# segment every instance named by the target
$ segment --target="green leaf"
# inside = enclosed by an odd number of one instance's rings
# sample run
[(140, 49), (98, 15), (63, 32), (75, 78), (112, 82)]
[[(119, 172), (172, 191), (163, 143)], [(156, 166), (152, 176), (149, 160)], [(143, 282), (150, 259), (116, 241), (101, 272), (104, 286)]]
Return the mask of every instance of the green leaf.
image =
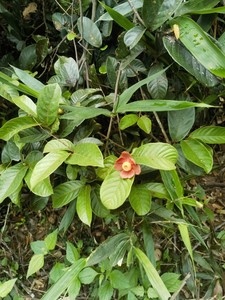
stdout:
[(91, 166), (102, 167), (104, 166), (103, 162), (103, 158), (102, 154), (100, 150), (96, 144), (88, 143), (83, 143), (85, 144), (80, 143), (80, 144), (75, 145), (73, 151), (75, 152), (67, 159), (66, 163), (74, 165), (85, 166)]
[(54, 194), (52, 195), (53, 207), (54, 208), (59, 208), (69, 203), (73, 200), (77, 198), (79, 191), (83, 186), (84, 184), (80, 181), (77, 180), (73, 181), (69, 181), (61, 184), (54, 188)]
[(176, 62), (180, 65), (191, 74), (200, 82), (205, 85), (210, 87), (215, 85), (219, 83), (219, 81), (216, 76), (215, 76), (204, 67), (179, 41), (177, 41), (175, 37), (169, 36), (164, 36), (163, 38), (163, 42), (164, 46), (169, 54), (173, 59)]
[(91, 199), (90, 197), (91, 187), (90, 185), (86, 185), (79, 191), (77, 199), (76, 208), (77, 214), (80, 220), (85, 224), (89, 226), (91, 225), (92, 217)]
[(107, 281), (106, 281), (102, 284), (101, 284), (98, 290), (98, 299), (101, 300), (111, 300), (113, 295), (113, 289), (109, 282)]
[(11, 279), (6, 281), (2, 283), (0, 283), (0, 296), (1, 298), (5, 298), (11, 291), (12, 290), (15, 283), (17, 279), (16, 277), (15, 279)]
[(6, 122), (0, 129), (0, 139), (7, 141), (14, 136), (14, 135), (23, 130), (32, 127), (40, 125), (30, 116), (26, 116), (24, 117), (20, 117), (14, 118)]
[(123, 92), (119, 97), (118, 105), (116, 109), (116, 112), (121, 112), (121, 107), (127, 106), (126, 105), (127, 103), (131, 98), (136, 91), (142, 86), (149, 83), (151, 81), (155, 79), (162, 74), (168, 69), (166, 67), (165, 69), (158, 72), (140, 81), (139, 81), (135, 84), (130, 87)]
[(169, 19), (179, 6), (182, 2), (182, 0), (176, 0), (170, 1), (172, 0), (167, 0), (161, 1), (163, 0), (157, 0), (153, 2), (149, 6), (149, 2), (148, 0), (144, 0), (142, 10), (142, 14), (144, 22), (147, 28), (151, 29), (153, 31), (160, 27), (163, 23)]
[(165, 184), (155, 182), (151, 182), (143, 185), (151, 192), (152, 196), (153, 197), (163, 199), (169, 199), (169, 195), (164, 185)]
[(46, 236), (44, 240), (45, 243), (48, 250), (54, 250), (56, 245), (58, 232), (58, 229), (55, 230), (51, 233)]
[(41, 269), (44, 265), (44, 255), (42, 254), (34, 254), (31, 258), (31, 259), (29, 263), (27, 274), (26, 278), (27, 278)]
[(135, 47), (141, 39), (144, 34), (146, 29), (143, 29), (143, 28), (139, 26), (135, 26), (127, 31), (124, 36), (124, 41), (125, 45), (131, 49)]
[(225, 142), (225, 129), (224, 127), (216, 126), (205, 126), (194, 131), (190, 134), (190, 138), (193, 139), (199, 140), (204, 143), (211, 144), (224, 144)]
[(32, 188), (33, 188), (40, 182), (46, 178), (54, 172), (66, 159), (70, 154), (67, 152), (63, 151), (59, 151), (56, 153), (49, 153), (42, 159), (36, 164), (31, 175), (30, 181), (31, 187)]
[(127, 289), (132, 287), (130, 283), (129, 284), (129, 279), (126, 274), (125, 274), (118, 270), (114, 270), (110, 273), (109, 277), (111, 285), (113, 288), (121, 290), (122, 289)]
[(129, 239), (129, 237), (127, 234), (123, 233), (119, 233), (119, 234), (109, 238), (100, 244), (89, 256), (87, 260), (87, 266), (92, 266), (99, 263), (103, 261), (115, 252), (115, 249), (121, 242), (130, 240)]
[(132, 155), (134, 159), (137, 164), (142, 164), (155, 169), (170, 170), (175, 169), (175, 163), (177, 159), (177, 153), (176, 149), (172, 146), (168, 144), (162, 143), (150, 143), (141, 146), (135, 149), (132, 153)]
[(129, 19), (124, 16), (119, 12), (111, 8), (102, 2), (99, 3), (105, 8), (105, 9), (114, 21), (120, 26), (126, 30), (128, 30), (134, 27), (134, 25)]
[(179, 281), (180, 274), (172, 273), (167, 272), (167, 273), (162, 274), (161, 278), (163, 281), (165, 285), (170, 292), (176, 292), (181, 286), (182, 281), (180, 279)]
[(66, 244), (67, 245), (66, 250), (66, 259), (72, 264), (76, 262), (80, 257), (80, 255), (76, 247), (71, 243), (67, 241)]
[(106, 109), (91, 107), (67, 106), (65, 106), (65, 109), (67, 109), (71, 111), (71, 112), (63, 114), (60, 118), (63, 119), (71, 120), (75, 120), (78, 126), (82, 121), (83, 121), (87, 119), (93, 118), (100, 115), (104, 115), (109, 117), (111, 115), (110, 111), (109, 111)]
[(175, 201), (181, 198), (183, 198), (184, 194), (183, 187), (180, 181), (180, 179), (176, 170), (171, 170), (173, 171), (161, 171), (160, 173), (165, 187), (169, 195), (171, 200)]
[(53, 124), (55, 121), (58, 115), (59, 102), (61, 98), (61, 90), (60, 86), (56, 83), (54, 84), (50, 84), (44, 87), (40, 92), (38, 97), (37, 106), (37, 110), (38, 120), (45, 125), (49, 126)]
[(217, 0), (197, 0), (199, 1), (191, 0), (190, 2), (190, 0), (187, 2), (183, 2), (176, 12), (177, 15), (182, 15), (197, 12), (198, 14), (202, 14), (200, 13), (211, 9), (221, 1)]
[(123, 105), (119, 106), (116, 111), (117, 113), (136, 112), (149, 112), (154, 111), (159, 112), (166, 111), (181, 110), (186, 109), (192, 107), (194, 107), (209, 108), (213, 106), (203, 103), (195, 103), (187, 101), (166, 100), (153, 100), (149, 99), (151, 100), (140, 100), (136, 101)]
[[(166, 96), (168, 87), (168, 81), (165, 73), (162, 74), (147, 84), (148, 91), (154, 100), (155, 99), (162, 99)], [(162, 70), (163, 70), (163, 65), (160, 63), (159, 63), (152, 65), (149, 71), (148, 76), (154, 75), (156, 73)]]
[(36, 45), (34, 43), (23, 48), (20, 53), (19, 58), (19, 66), (23, 69), (30, 70), (36, 65), (37, 61)]
[(181, 141), (180, 145), (185, 156), (188, 160), (200, 167), (204, 169), (206, 173), (210, 172), (213, 166), (213, 158), (212, 149), (208, 146), (205, 145), (201, 142), (197, 140), (190, 140), (192, 139), (188, 140)]
[(150, 211), (151, 207), (151, 194), (149, 190), (143, 185), (137, 185), (132, 187), (129, 197), (129, 201), (132, 207), (137, 214), (138, 215), (140, 216), (145, 215)]
[(187, 17), (179, 17), (174, 21), (179, 27), (180, 35), (179, 39), (184, 45), (201, 64), (212, 73), (217, 76), (224, 78), (225, 76), (225, 57), (222, 51), (216, 46), (202, 29), (196, 22), (191, 19)]
[(9, 196), (15, 192), (21, 184), (22, 181), (27, 171), (27, 166), (23, 165), (23, 163), (19, 163), (6, 169), (0, 176), (0, 204), (4, 200)]
[(151, 263), (146, 255), (138, 248), (134, 248), (135, 253), (140, 263), (143, 267), (150, 282), (152, 286), (157, 292), (161, 300), (167, 300), (171, 296), (168, 290), (160, 277), (158, 273), (154, 267)]
[(168, 112), (168, 118), (169, 132), (171, 137), (173, 141), (177, 142), (180, 141), (188, 134), (192, 127), (195, 121), (195, 109), (193, 108), (189, 108), (189, 109), (178, 111), (172, 111)]
[(188, 230), (188, 226), (185, 224), (180, 223), (179, 225), (178, 223), (178, 227), (183, 241), (187, 249), (192, 260), (193, 262), (193, 253), (190, 239)]
[(22, 82), (27, 86), (33, 90), (39, 93), (44, 86), (44, 84), (43, 83), (36, 79), (27, 72), (13, 66), (12, 67), (15, 73)]
[(37, 241), (31, 242), (31, 248), (35, 255), (36, 254), (40, 254), (45, 255), (49, 252), (48, 251), (46, 244), (43, 240), (39, 240)]
[(151, 119), (150, 119), (146, 116), (142, 116), (138, 119), (137, 123), (138, 127), (144, 131), (145, 133), (149, 134), (151, 132), (152, 124)]
[(36, 104), (28, 97), (25, 95), (23, 95), (19, 97), (14, 97), (12, 100), (18, 107), (27, 113), (27, 114), (32, 116), (36, 118), (37, 116), (36, 108)]
[(84, 269), (80, 272), (79, 276), (79, 280), (80, 278), (81, 283), (86, 284), (90, 284), (94, 281), (95, 277), (99, 274), (93, 269), (94, 268), (88, 267)]
[(74, 145), (70, 140), (66, 139), (56, 139), (49, 141), (45, 146), (43, 152), (44, 153), (53, 152), (57, 152), (62, 150), (69, 151), (73, 151), (74, 147)]
[(95, 23), (90, 19), (88, 17), (82, 16), (77, 20), (77, 24), (79, 32), (82, 38), (91, 45), (97, 48), (100, 48), (102, 44), (102, 38), (101, 33), (99, 29)]
[(64, 273), (58, 281), (54, 284), (51, 287), (44, 295), (41, 299), (41, 300), (58, 299), (59, 299), (59, 297), (72, 283), (78, 276), (78, 275), (80, 272), (85, 266), (86, 262), (84, 259), (80, 259), (75, 263), (64, 271)]
[(125, 201), (129, 195), (134, 179), (135, 178), (127, 179), (123, 179), (120, 177), (120, 173), (117, 171), (113, 171), (113, 172), (107, 175), (102, 184), (100, 190), (100, 197), (103, 204), (106, 208), (111, 209), (115, 209), (121, 206)]
[(120, 121), (119, 124), (119, 128), (122, 130), (124, 130), (129, 127), (135, 124), (136, 124), (136, 123), (138, 120), (138, 116), (135, 114), (130, 114), (123, 116)]

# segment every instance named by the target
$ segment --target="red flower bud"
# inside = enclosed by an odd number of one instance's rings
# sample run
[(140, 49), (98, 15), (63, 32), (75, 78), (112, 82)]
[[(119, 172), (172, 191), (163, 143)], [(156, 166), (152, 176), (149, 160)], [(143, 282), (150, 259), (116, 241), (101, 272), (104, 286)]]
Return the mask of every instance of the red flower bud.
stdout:
[(114, 167), (117, 171), (120, 171), (120, 174), (121, 178), (131, 178), (136, 175), (138, 175), (142, 172), (141, 171), (140, 165), (137, 165), (134, 160), (128, 152), (124, 151), (125, 152), (122, 152), (120, 156), (116, 161)]

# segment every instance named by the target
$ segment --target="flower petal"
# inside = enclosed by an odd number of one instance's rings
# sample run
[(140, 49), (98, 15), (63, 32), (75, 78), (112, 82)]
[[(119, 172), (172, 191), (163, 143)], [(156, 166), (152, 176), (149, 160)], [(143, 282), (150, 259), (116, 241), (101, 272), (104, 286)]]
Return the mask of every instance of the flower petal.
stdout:
[(140, 165), (135, 164), (133, 167), (133, 169), (136, 175), (139, 175), (141, 173), (141, 169)]
[(120, 174), (121, 178), (125, 179), (128, 178), (132, 178), (135, 174), (134, 170), (133, 169), (127, 172), (125, 171), (121, 171)]

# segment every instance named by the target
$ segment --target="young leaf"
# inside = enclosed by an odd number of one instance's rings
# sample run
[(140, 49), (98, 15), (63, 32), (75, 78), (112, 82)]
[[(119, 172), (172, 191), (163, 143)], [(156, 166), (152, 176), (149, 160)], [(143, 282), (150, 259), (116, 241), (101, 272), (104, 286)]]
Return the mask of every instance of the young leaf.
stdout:
[(93, 269), (94, 268), (89, 267), (85, 268), (80, 272), (79, 277), (81, 283), (86, 284), (90, 284), (94, 281), (95, 277), (99, 274)]
[(161, 278), (163, 281), (165, 285), (170, 292), (176, 292), (180, 287), (182, 282), (183, 281), (179, 280), (180, 274), (172, 273), (167, 272), (167, 273), (162, 274)]
[(60, 86), (56, 83), (54, 84), (50, 84), (44, 87), (40, 92), (38, 97), (37, 106), (37, 112), (38, 120), (44, 125), (50, 126), (54, 123), (58, 115), (59, 102), (61, 98), (61, 90)]
[(32, 188), (33, 188), (40, 182), (46, 178), (54, 172), (67, 158), (70, 154), (68, 152), (64, 151), (59, 151), (56, 153), (49, 153), (42, 159), (36, 164), (31, 175), (30, 181), (31, 187)]
[(79, 219), (85, 224), (89, 226), (91, 225), (92, 217), (91, 199), (90, 197), (91, 187), (90, 185), (86, 185), (79, 191), (77, 199), (76, 209)]
[(209, 144), (224, 144), (225, 142), (225, 129), (224, 127), (216, 126), (207, 126), (197, 129), (190, 134), (190, 138), (193, 139), (199, 140), (204, 143)]
[(225, 76), (225, 57), (222, 51), (216, 46), (202, 29), (196, 22), (191, 19), (187, 17), (179, 17), (174, 21), (179, 27), (180, 35), (179, 39), (184, 45), (201, 64), (212, 73), (217, 76), (224, 78)]
[(123, 116), (120, 121), (119, 124), (120, 129), (123, 130), (124, 130), (129, 127), (135, 124), (136, 124), (137, 120), (138, 120), (138, 116), (135, 114), (128, 114), (124, 116)]
[(67, 245), (66, 250), (66, 259), (72, 264), (76, 262), (80, 257), (79, 251), (77, 249), (72, 243), (68, 242), (65, 244)]
[(132, 187), (131, 192), (129, 196), (129, 201), (132, 207), (137, 214), (138, 215), (140, 216), (145, 215), (150, 211), (151, 207), (151, 194), (149, 190), (144, 186), (140, 185), (137, 185)]
[(54, 250), (55, 246), (56, 246), (58, 231), (58, 229), (55, 230), (51, 233), (46, 236), (44, 240), (45, 243), (48, 250)]
[(140, 146), (133, 151), (132, 155), (134, 159), (137, 164), (142, 164), (155, 169), (168, 170), (176, 169), (175, 168), (175, 163), (177, 159), (177, 153), (176, 149), (172, 146), (168, 144), (162, 143), (151, 143)]
[(1, 174), (0, 179), (0, 204), (4, 200), (9, 196), (15, 192), (21, 184), (22, 181), (27, 171), (27, 166), (23, 165), (23, 163), (19, 163), (15, 165), (8, 168)]
[(213, 156), (212, 149), (208, 146), (205, 145), (201, 142), (197, 140), (193, 140), (189, 139), (187, 140), (182, 140), (180, 144), (183, 152), (186, 158), (193, 163), (200, 167), (204, 169), (207, 174), (211, 171), (213, 164)]
[(81, 270), (85, 267), (86, 261), (83, 259), (79, 259), (78, 261), (71, 266), (65, 270), (63, 276), (54, 284), (51, 287), (44, 295), (41, 299), (41, 300), (58, 299), (59, 299), (60, 295), (68, 288), (77, 277)]
[(23, 130), (32, 127), (40, 125), (31, 117), (29, 116), (23, 116), (25, 117), (20, 117), (14, 118), (6, 122), (0, 129), (0, 139), (7, 141), (14, 136), (14, 135)]
[(30, 262), (29, 263), (27, 274), (27, 278), (33, 274), (41, 269), (44, 265), (44, 255), (42, 254), (34, 254), (31, 258)]
[(52, 195), (53, 207), (55, 208), (59, 208), (69, 203), (77, 197), (80, 190), (83, 186), (83, 184), (81, 181), (75, 180), (73, 181), (71, 181), (65, 182), (59, 185), (54, 188), (54, 194)]
[(158, 273), (154, 267), (151, 263), (146, 255), (138, 248), (134, 248), (135, 253), (140, 263), (143, 267), (150, 282), (152, 286), (157, 292), (161, 300), (167, 300), (171, 296), (168, 290), (160, 277)]
[(127, 179), (123, 179), (120, 177), (120, 173), (117, 171), (113, 171), (113, 172), (107, 175), (102, 184), (100, 190), (100, 197), (103, 204), (106, 208), (111, 209), (115, 209), (121, 206), (125, 201), (129, 195), (134, 179), (135, 178)]
[(151, 119), (150, 119), (146, 116), (142, 116), (138, 119), (137, 123), (138, 127), (144, 131), (145, 133), (149, 134), (151, 132), (152, 124)]
[(74, 165), (85, 166), (93, 166), (102, 167), (104, 166), (102, 153), (96, 144), (88, 143), (83, 143), (85, 144), (80, 143), (80, 144), (75, 145), (73, 149), (74, 153), (70, 155), (68, 159), (67, 158), (66, 163)]
[(102, 44), (102, 38), (101, 33), (99, 29), (95, 23), (90, 19), (88, 17), (82, 16), (77, 20), (77, 24), (79, 32), (82, 38), (83, 38), (91, 45), (97, 48), (100, 48)]
[(15, 279), (11, 279), (6, 281), (2, 283), (0, 283), (0, 296), (1, 298), (5, 298), (11, 291), (12, 290), (15, 283), (17, 279), (16, 277)]

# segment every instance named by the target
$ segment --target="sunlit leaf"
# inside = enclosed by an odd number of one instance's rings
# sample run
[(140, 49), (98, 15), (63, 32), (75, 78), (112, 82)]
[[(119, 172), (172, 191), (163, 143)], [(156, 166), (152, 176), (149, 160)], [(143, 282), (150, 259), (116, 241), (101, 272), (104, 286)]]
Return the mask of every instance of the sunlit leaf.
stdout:
[(13, 102), (20, 108), (24, 111), (29, 115), (34, 116), (32, 117), (37, 117), (36, 105), (28, 96), (24, 95), (21, 96), (13, 98)]
[(211, 144), (224, 144), (225, 142), (225, 129), (224, 127), (216, 126), (204, 126), (206, 127), (199, 128), (194, 131), (190, 134), (190, 138), (199, 140), (204, 143)]
[(31, 258), (29, 264), (27, 274), (27, 278), (33, 274), (41, 269), (44, 265), (44, 255), (42, 254), (34, 254)]
[(77, 199), (76, 208), (77, 214), (80, 220), (85, 224), (89, 226), (91, 225), (92, 217), (91, 199), (90, 197), (91, 187), (90, 185), (86, 185), (81, 189), (79, 191)]
[(12, 290), (14, 285), (17, 280), (17, 278), (13, 279), (11, 279), (6, 281), (2, 283), (0, 283), (0, 296), (1, 298), (5, 298), (11, 291)]

